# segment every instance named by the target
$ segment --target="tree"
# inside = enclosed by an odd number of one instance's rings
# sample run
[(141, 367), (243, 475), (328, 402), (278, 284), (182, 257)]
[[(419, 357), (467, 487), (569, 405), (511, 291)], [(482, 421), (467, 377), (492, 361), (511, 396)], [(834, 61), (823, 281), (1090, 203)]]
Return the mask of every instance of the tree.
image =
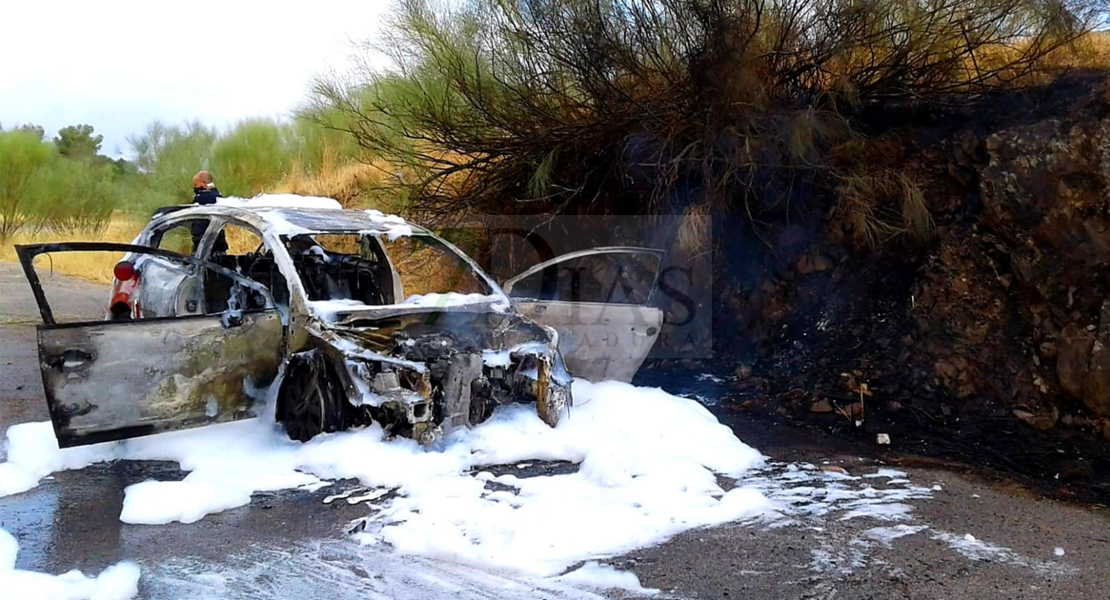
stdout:
[(912, 110), (970, 102), (999, 89), (1027, 89), (1051, 81), (1052, 58), (1106, 20), (1106, 0), (474, 0), (440, 3), (429, 0), (403, 0), (379, 47), (393, 62), (392, 69), (365, 68), (354, 81), (324, 80), (315, 88), (318, 105), (344, 114), (335, 126), (352, 134), (368, 155), (389, 160), (407, 177), (382, 180), (430, 222), (454, 215), (500, 213), (668, 214), (694, 209), (739, 215), (764, 240), (779, 238), (773, 230), (802, 219), (819, 220), (835, 201), (850, 211), (868, 243), (931, 225), (927, 215), (904, 215), (904, 206), (920, 213), (919, 191), (893, 167), (871, 161), (867, 139), (883, 126), (867, 119), (887, 118), (887, 128)]
[(19, 131), (36, 136), (39, 141), (45, 140), (45, 131), (42, 126), (29, 123), (20, 126), (14, 129), (15, 131)]
[(91, 125), (83, 124), (64, 127), (60, 130), (54, 140), (60, 154), (68, 158), (90, 160), (98, 156), (103, 139), (103, 135), (93, 135), (94, 129)]
[(137, 166), (133, 163), (123, 158), (119, 158), (115, 160), (108, 160), (115, 178), (121, 178), (134, 176), (138, 174)]
[(37, 211), (42, 188), (41, 182), (51, 160), (56, 158), (55, 151), (49, 144), (43, 143), (36, 133), (18, 129), (0, 133), (0, 241), (5, 240), (24, 226), (28, 221), (33, 220)]
[(265, 119), (249, 119), (237, 123), (234, 128), (218, 139), (212, 147), (211, 170), (222, 193), (238, 196), (249, 196), (263, 191), (280, 180), (288, 171), (294, 158), (295, 148), (295, 138), (291, 127), (287, 124)]
[[(29, 123), (26, 123), (13, 128), (9, 131), (16, 131), (35, 135), (41, 142), (45, 137), (45, 131), (42, 126)], [(0, 122), (0, 132), (4, 132), (3, 124)]]
[(213, 145), (218, 137), (216, 132), (197, 121), (187, 123), (183, 126), (169, 125), (156, 121), (149, 124), (145, 133), (128, 139), (135, 155), (134, 164), (146, 188), (139, 200), (143, 210), (172, 204), (187, 203), (192, 200), (191, 180), (194, 174), (201, 169), (209, 169)]

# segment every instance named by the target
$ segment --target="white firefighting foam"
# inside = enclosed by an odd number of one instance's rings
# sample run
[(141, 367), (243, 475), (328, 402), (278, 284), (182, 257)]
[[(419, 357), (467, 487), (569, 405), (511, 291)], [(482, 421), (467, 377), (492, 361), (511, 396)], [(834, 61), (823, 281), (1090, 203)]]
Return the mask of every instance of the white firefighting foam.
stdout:
[(125, 561), (107, 568), (96, 577), (88, 577), (76, 569), (57, 576), (43, 573), (14, 569), (19, 545), (16, 539), (4, 530), (0, 528), (0, 590), (3, 598), (30, 600), (40, 599), (45, 600), (128, 600), (137, 596), (140, 571), (136, 563)]
[[(183, 481), (145, 482), (127, 487), (120, 519), (130, 523), (191, 522), (212, 513), (249, 503), (251, 493), (319, 485), (320, 481), (352, 477), (369, 487), (395, 490), (367, 520), (358, 540), (368, 544), (386, 543), (401, 552), (545, 576), (558, 575), (574, 564), (655, 543), (685, 530), (766, 514), (771, 505), (763, 493), (751, 488), (722, 489), (717, 475), (735, 478), (764, 463), (760, 453), (739, 441), (702, 406), (659, 390), (612, 382), (597, 384), (574, 382), (576, 405), (553, 430), (538, 419), (531, 404), (503, 407), (487, 422), (471, 430), (458, 431), (430, 449), (406, 439), (386, 440), (378, 427), (321, 436), (305, 444), (289, 441), (272, 422), (254, 420), (62, 451), (57, 449), (49, 423), (22, 424), (9, 428), (9, 462), (0, 464), (0, 490), (16, 490), (54, 471), (112, 459), (173, 460), (189, 473)], [(530, 460), (577, 462), (578, 468), (530, 477), (495, 473), (482, 467)]]

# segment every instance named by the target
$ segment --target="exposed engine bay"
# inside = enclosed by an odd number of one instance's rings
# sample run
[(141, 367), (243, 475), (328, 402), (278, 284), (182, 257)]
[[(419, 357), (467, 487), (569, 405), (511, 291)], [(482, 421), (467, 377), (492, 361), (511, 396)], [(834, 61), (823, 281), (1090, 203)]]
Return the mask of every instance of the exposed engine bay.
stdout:
[[(453, 429), (474, 426), (488, 419), (499, 405), (536, 402), (538, 415), (552, 426), (558, 421), (559, 413), (569, 406), (571, 378), (546, 329), (516, 316), (493, 313), (425, 312), (377, 320), (356, 320), (320, 334), (341, 356), (347, 368), (348, 394), (358, 422), (379, 422), (388, 432), (428, 443)], [(381, 352), (366, 351), (374, 347)]]
[[(401, 313), (385, 318), (354, 317), (333, 325), (332, 314), (317, 314), (321, 321), (308, 328), (321, 343), (319, 348), (332, 364), (347, 367), (330, 369), (340, 381), (350, 406), (344, 406), (342, 422), (346, 425), (379, 423), (387, 432), (429, 443), (455, 428), (473, 426), (489, 418), (497, 406), (517, 402), (536, 402), (541, 418), (553, 426), (570, 400), (570, 376), (553, 342), (554, 332), (518, 316), (493, 312), (461, 312), (414, 309), (411, 314)], [(365, 235), (298, 235), (282, 239), (310, 307), (338, 301), (354, 308), (395, 305), (402, 285), (399, 278), (379, 242)], [(262, 250), (240, 255), (223, 252), (214, 255), (214, 262), (272, 288), (287, 287), (273, 255)], [(205, 276), (205, 304), (214, 310), (225, 311), (232, 286), (225, 277)], [(238, 301), (238, 306), (256, 307), (257, 299)], [(321, 368), (315, 368), (310, 376), (320, 377)], [(275, 302), (286, 300), (275, 295)]]

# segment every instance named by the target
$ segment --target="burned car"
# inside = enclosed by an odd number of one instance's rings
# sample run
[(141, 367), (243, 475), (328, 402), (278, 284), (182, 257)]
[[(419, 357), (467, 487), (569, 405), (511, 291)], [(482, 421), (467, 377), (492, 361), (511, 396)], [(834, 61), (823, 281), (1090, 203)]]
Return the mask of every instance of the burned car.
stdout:
[[(131, 244), (84, 242), (28, 245), (16, 247), (44, 320), (37, 333), (45, 395), (60, 447), (75, 446), (258, 416), (272, 398), (276, 417), (292, 439), (305, 441), (318, 434), (376, 422), (387, 431), (428, 443), (452, 428), (469, 427), (488, 419), (499, 404), (533, 402), (540, 418), (553, 427), (572, 404), (571, 377), (629, 380), (647, 356), (662, 325), (662, 312), (648, 303), (658, 272), (659, 252), (640, 248), (602, 248), (573, 253), (539, 264), (500, 286), (463, 252), (430, 231), (376, 211), (274, 206), (243, 201), (235, 205), (188, 206), (160, 211)], [(56, 319), (48, 293), (52, 257), (81, 252), (105, 254), (113, 283), (108, 301), (94, 318)], [(610, 303), (598, 285), (597, 297), (583, 297), (580, 274), (588, 267), (561, 268), (584, 260), (605, 263), (599, 271), (634, 279), (644, 292)], [(626, 257), (638, 268), (611, 267)]]

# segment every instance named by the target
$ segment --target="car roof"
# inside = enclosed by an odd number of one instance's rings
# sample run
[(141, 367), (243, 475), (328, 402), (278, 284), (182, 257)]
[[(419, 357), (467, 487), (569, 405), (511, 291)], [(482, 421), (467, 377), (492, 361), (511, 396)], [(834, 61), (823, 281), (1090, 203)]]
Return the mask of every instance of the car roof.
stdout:
[(398, 236), (427, 233), (425, 229), (411, 224), (399, 216), (385, 214), (375, 210), (353, 210), (349, 209), (285, 206), (276, 206), (248, 201), (240, 204), (187, 205), (159, 208), (154, 215), (154, 220), (171, 217), (176, 220), (200, 216), (214, 216), (232, 218), (248, 223), (262, 232), (270, 232), (287, 236), (316, 233), (341, 232), (357, 232), (377, 235)]

